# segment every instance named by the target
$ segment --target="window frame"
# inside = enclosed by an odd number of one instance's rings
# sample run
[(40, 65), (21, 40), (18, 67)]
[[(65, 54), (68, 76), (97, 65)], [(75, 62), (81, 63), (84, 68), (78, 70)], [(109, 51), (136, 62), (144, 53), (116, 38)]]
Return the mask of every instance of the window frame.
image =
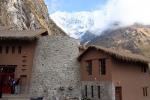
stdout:
[(15, 52), (15, 46), (12, 46), (12, 54), (16, 53)]
[(21, 54), (22, 52), (22, 47), (20, 46), (18, 46), (18, 54)]
[(106, 58), (100, 58), (99, 61), (99, 75), (106, 75)]
[(9, 46), (6, 46), (5, 51), (6, 54), (10, 53), (9, 52), (9, 48), (10, 50)]
[(93, 71), (92, 66), (93, 68), (92, 64), (92, 60), (86, 60), (86, 70), (89, 76), (93, 74), (92, 71)]

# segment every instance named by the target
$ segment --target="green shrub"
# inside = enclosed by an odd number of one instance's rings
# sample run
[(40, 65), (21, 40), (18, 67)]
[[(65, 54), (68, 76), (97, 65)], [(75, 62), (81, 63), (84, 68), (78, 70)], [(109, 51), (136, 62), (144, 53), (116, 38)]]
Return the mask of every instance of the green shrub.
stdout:
[(89, 98), (84, 98), (81, 100), (92, 100)]

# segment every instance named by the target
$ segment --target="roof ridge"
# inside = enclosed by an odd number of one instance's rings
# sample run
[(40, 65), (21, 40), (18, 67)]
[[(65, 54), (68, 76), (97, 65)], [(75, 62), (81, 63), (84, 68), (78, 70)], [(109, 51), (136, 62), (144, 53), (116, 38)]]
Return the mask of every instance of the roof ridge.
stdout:
[(103, 51), (107, 53), (111, 56), (115, 57), (119, 59), (130, 61), (139, 62), (150, 63), (150, 59), (142, 55), (136, 54), (130, 53), (132, 52), (129, 53), (117, 50), (115, 50), (111, 48), (102, 47), (102, 46), (101, 46), (92, 45), (88, 46), (84, 52), (79, 55), (78, 60), (82, 59), (81, 58), (88, 49), (93, 48)]

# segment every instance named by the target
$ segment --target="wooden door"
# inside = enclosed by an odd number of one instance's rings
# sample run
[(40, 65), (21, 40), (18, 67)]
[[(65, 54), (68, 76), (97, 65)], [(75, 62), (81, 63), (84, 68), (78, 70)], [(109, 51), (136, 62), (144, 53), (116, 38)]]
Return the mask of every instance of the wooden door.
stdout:
[(14, 73), (0, 73), (1, 81), (2, 82), (0, 86), (1, 89), (2, 87), (2, 93), (9, 94), (11, 94), (11, 90), (10, 81), (10, 77), (13, 78), (14, 77)]
[(122, 87), (115, 87), (115, 100), (122, 100)]
[(0, 84), (0, 88), (2, 91), (2, 93), (7, 94), (11, 94), (11, 87), (10, 78), (14, 78), (15, 67), (13, 66), (4, 65), (0, 65), (0, 82), (1, 80)]
[(27, 92), (27, 76), (25, 75), (21, 75), (21, 81), (20, 79), (21, 83), (20, 81), (21, 89), (21, 93), (23, 94)]

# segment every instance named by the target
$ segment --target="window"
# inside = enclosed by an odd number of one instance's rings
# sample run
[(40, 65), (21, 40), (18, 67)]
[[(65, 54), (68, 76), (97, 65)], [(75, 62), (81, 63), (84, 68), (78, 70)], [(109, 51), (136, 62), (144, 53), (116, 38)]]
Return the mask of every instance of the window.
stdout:
[(100, 59), (99, 62), (100, 62), (99, 65), (99, 74), (101, 75), (105, 75), (106, 73), (106, 59)]
[(92, 61), (90, 60), (88, 61), (87, 62), (87, 69), (88, 75), (92, 75)]
[(9, 51), (9, 47), (7, 45), (6, 49), (6, 53), (7, 55)]
[(87, 85), (85, 85), (85, 97), (87, 97)]
[(21, 56), (24, 58), (28, 57), (24, 55), (25, 56)]
[(148, 90), (147, 92), (148, 88), (149, 87), (143, 87), (143, 96), (148, 96)]
[(98, 97), (100, 100), (100, 86), (98, 86)]
[(16, 53), (15, 52), (15, 47), (13, 45), (12, 50), (12, 54)]
[(147, 67), (143, 65), (142, 67), (141, 65), (141, 72), (147, 73), (145, 72), (147, 72)]
[(0, 16), (2, 16), (2, 9), (0, 7)]
[(22, 65), (22, 67), (26, 67), (28, 65)]
[(2, 9), (0, 9), (0, 16), (2, 16)]
[(23, 59), (22, 62), (25, 63), (28, 61), (25, 59)]
[(91, 86), (91, 96), (94, 97), (94, 90), (93, 92), (94, 89), (93, 88), (95, 87)]
[(18, 54), (21, 54), (22, 51), (22, 47), (20, 45), (18, 48)]
[(0, 45), (0, 53), (2, 53), (2, 47)]
[(22, 72), (24, 72), (28, 69), (22, 69)]
[(11, 73), (15, 72), (15, 67), (16, 69), (17, 65), (0, 65), (0, 72), (7, 73)]

